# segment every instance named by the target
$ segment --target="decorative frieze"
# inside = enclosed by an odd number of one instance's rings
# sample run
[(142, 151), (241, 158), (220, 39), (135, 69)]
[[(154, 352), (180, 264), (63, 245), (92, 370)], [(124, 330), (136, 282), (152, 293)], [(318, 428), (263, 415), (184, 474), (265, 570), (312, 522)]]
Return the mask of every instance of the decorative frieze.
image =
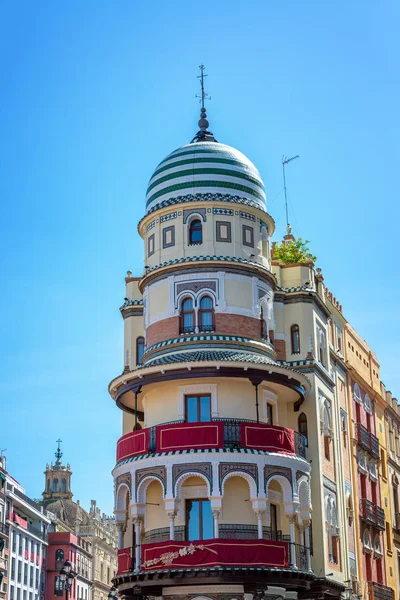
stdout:
[(173, 213), (169, 213), (160, 217), (160, 223), (174, 219), (178, 218), (177, 217), (177, 212), (171, 212)]
[(256, 464), (240, 463), (220, 463), (219, 468), (219, 481), (221, 487), (222, 480), (230, 473), (235, 472), (239, 472), (246, 473), (251, 476), (254, 480), (255, 484), (257, 485), (258, 468)]
[(166, 470), (164, 466), (157, 467), (150, 467), (142, 469), (137, 470), (135, 474), (136, 486), (136, 490), (144, 478), (151, 476), (156, 478), (163, 483), (165, 490), (166, 484)]
[(292, 477), (292, 473), (291, 469), (284, 467), (270, 466), (266, 465), (264, 468), (264, 478), (266, 485), (268, 481), (273, 475), (282, 475), (289, 480), (291, 484), (293, 484)]
[(174, 464), (172, 469), (173, 479), (173, 488), (175, 489), (176, 481), (184, 474), (189, 473), (194, 475), (195, 477), (197, 473), (206, 477), (209, 483), (211, 490), (212, 474), (212, 470), (211, 463), (194, 463), (190, 464)]

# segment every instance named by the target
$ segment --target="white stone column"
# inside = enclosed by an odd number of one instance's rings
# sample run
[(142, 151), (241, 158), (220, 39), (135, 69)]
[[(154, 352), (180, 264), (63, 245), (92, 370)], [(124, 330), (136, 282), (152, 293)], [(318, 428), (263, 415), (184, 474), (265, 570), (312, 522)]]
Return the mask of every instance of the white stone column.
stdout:
[(167, 510), (167, 515), (169, 519), (170, 536), (170, 540), (174, 540), (175, 539), (174, 522), (175, 524), (176, 511), (174, 510)]
[(263, 529), (262, 516), (263, 512), (261, 510), (257, 509), (255, 511), (257, 519), (258, 535), (258, 539), (263, 539)]
[(311, 562), (310, 541), (310, 522), (305, 520), (304, 525), (304, 543), (306, 550), (306, 556), (307, 568), (310, 572), (311, 570)]
[(219, 538), (219, 526), (220, 510), (218, 509), (214, 509), (212, 510), (213, 516), (213, 522), (214, 534), (214, 538)]
[(140, 571), (141, 563), (141, 519), (138, 517), (134, 517), (133, 521), (135, 529), (135, 571)]
[(291, 568), (296, 569), (297, 569), (296, 557), (295, 536), (295, 519), (296, 519), (295, 515), (288, 515), (289, 522), (290, 526), (290, 535), (291, 557)]
[(125, 522), (117, 522), (116, 525), (117, 525), (118, 539), (118, 549), (123, 549), (124, 547), (124, 534), (126, 529), (126, 525)]

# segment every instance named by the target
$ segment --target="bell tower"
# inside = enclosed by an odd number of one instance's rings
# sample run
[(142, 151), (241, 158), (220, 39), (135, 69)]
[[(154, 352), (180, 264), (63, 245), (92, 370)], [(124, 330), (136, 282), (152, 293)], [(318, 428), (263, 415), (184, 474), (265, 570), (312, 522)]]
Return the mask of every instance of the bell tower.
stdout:
[(44, 491), (42, 494), (44, 501), (59, 499), (66, 499), (71, 500), (73, 495), (71, 491), (71, 480), (72, 472), (69, 464), (63, 465), (61, 459), (63, 454), (60, 447), (62, 440), (58, 439), (57, 442), (57, 449), (55, 453), (56, 460), (55, 464), (51, 463), (46, 465), (45, 476), (45, 484)]

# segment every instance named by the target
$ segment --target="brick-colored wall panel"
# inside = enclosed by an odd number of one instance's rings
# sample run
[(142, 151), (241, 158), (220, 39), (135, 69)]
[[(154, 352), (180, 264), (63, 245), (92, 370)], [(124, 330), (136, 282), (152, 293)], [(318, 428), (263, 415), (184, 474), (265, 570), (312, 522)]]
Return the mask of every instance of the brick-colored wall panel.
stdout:
[(179, 318), (178, 316), (172, 317), (157, 322), (147, 327), (146, 332), (146, 344), (148, 347), (156, 343), (179, 336)]

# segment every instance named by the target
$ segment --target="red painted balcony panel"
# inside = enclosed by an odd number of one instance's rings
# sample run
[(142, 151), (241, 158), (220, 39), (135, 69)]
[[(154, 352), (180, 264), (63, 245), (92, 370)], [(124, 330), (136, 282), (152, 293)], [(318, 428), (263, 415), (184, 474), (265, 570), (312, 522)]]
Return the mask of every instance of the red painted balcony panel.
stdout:
[(289, 557), (289, 543), (263, 540), (212, 539), (186, 542), (169, 541), (142, 545), (142, 560), (141, 571), (147, 571), (188, 568), (200, 568), (220, 566), (239, 567), (264, 567), (287, 568)]
[(118, 574), (122, 574), (130, 572), (132, 565), (131, 548), (118, 549)]
[(259, 423), (257, 424), (243, 422), (240, 426), (241, 443), (243, 447), (252, 448), (274, 452), (286, 453), (291, 454), (295, 454), (295, 446), (294, 431), (283, 427)]
[(199, 422), (195, 423), (181, 423), (164, 425), (157, 427), (157, 433), (156, 452), (166, 452), (174, 450), (191, 449), (203, 449), (222, 448), (224, 444), (224, 430), (222, 422)]
[(147, 453), (149, 444), (148, 437), (149, 436), (148, 429), (143, 429), (128, 433), (120, 438), (117, 443), (117, 447), (116, 458), (117, 462), (126, 458)]

